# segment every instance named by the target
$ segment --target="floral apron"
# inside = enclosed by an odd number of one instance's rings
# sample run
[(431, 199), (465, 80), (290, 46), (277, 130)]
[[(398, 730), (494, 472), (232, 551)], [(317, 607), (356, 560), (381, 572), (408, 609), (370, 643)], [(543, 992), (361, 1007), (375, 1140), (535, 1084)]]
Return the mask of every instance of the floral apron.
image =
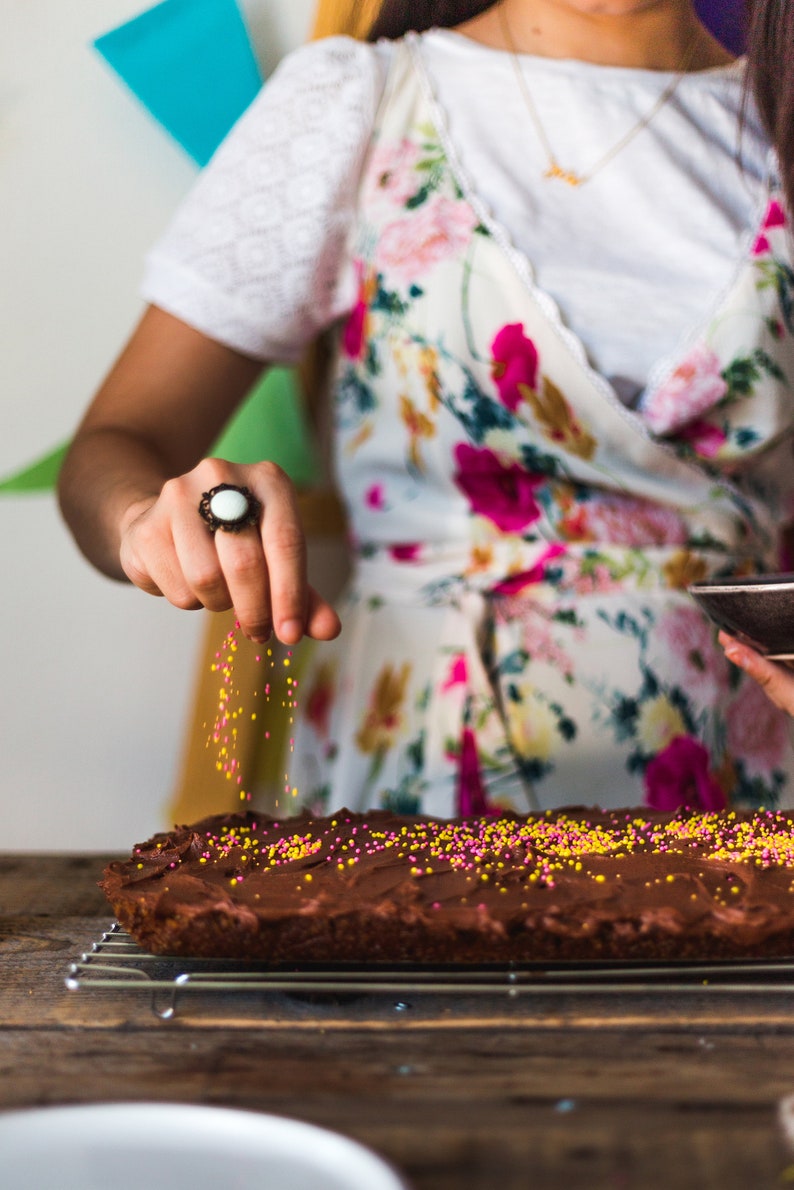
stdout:
[(362, 183), (353, 250), (359, 279), (359, 297), (340, 335), (335, 394), (335, 465), (352, 526), (355, 573), (341, 608), (344, 628), (338, 641), (316, 647), (301, 680), (291, 778), (301, 802), (317, 811), (378, 806), (442, 816), (578, 804), (718, 807), (792, 805), (794, 765), (788, 719), (723, 655), (712, 628), (686, 593), (686, 584), (709, 575), (780, 569), (779, 528), (794, 510), (792, 273), (783, 207), (772, 191), (721, 302), (692, 334), (684, 358), (661, 370), (647, 389), (641, 413), (626, 409), (563, 322), (553, 301), (535, 286), (530, 265), (483, 207), (457, 162), (423, 70), (417, 40), (410, 37), (397, 52)]

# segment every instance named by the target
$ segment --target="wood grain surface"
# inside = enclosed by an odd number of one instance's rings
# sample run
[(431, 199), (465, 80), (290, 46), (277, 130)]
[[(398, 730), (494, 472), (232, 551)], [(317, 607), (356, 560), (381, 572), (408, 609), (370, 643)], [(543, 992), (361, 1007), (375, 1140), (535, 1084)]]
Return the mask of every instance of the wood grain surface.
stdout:
[(794, 1091), (794, 1017), (789, 990), (748, 993), (702, 991), (519, 997), (419, 998), (407, 1005), (393, 999), (294, 997), (281, 994), (184, 997), (173, 1020), (161, 1019), (157, 997), (145, 990), (81, 988), (70, 992), (64, 983), (71, 964), (87, 951), (112, 920), (96, 883), (106, 856), (0, 856), (0, 1110), (63, 1103), (149, 1100), (212, 1104), (282, 1114), (328, 1127), (369, 1145), (397, 1166), (414, 1190), (601, 1190), (750, 1190), (794, 1184), (794, 1160), (778, 1123), (778, 1102)]

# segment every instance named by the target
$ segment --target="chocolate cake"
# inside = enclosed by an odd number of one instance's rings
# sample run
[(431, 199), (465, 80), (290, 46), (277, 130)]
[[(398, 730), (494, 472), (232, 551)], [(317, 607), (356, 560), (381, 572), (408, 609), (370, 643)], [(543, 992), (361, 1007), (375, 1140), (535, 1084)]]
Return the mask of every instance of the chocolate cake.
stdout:
[(452, 821), (342, 810), (327, 819), (305, 815), (279, 820), (249, 812), (213, 817), (160, 834), (133, 849), (132, 858), (109, 864), (101, 884), (119, 920), (139, 944), (152, 953), (290, 962), (340, 960), (439, 963), (491, 963), (534, 960), (708, 959), (794, 955), (794, 817), (781, 812), (671, 813), (570, 808), (527, 817), (513, 815)]

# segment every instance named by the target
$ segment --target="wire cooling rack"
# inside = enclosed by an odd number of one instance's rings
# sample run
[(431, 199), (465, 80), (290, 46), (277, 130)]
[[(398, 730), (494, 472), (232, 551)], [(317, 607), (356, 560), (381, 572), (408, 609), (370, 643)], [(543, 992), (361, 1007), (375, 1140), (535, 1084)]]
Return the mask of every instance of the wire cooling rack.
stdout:
[(711, 993), (794, 996), (794, 959), (659, 963), (644, 962), (536, 963), (484, 966), (459, 965), (430, 966), (409, 964), (316, 964), (271, 966), (264, 963), (154, 956), (142, 950), (116, 923), (70, 966), (65, 982), (69, 991), (106, 990), (151, 994), (153, 1012), (163, 1019), (172, 1019), (183, 996), (223, 993), (233, 1008), (236, 997), (266, 994), (281, 997), (293, 997), (313, 1003), (342, 1003), (363, 997), (374, 997), (397, 1012), (408, 1010), (415, 997), (443, 997), (454, 1002), (467, 997), (516, 999), (529, 996), (590, 994), (613, 995)]

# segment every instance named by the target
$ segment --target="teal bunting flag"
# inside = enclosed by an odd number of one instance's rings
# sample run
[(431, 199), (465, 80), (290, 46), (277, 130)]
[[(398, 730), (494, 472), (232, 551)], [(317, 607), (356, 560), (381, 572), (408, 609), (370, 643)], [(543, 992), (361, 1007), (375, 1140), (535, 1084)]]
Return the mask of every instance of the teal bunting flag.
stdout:
[(94, 47), (150, 113), (200, 166), (205, 165), (228, 131), (255, 97), (263, 81), (242, 15), (235, 0), (166, 0), (95, 40)]
[[(259, 91), (263, 81), (247, 29), (236, 0), (165, 0), (93, 41), (96, 50), (154, 118), (199, 166), (204, 166), (227, 133)], [(316, 477), (318, 460), (308, 430), (297, 379), (292, 369), (274, 368), (256, 385), (211, 452), (235, 462), (251, 462), (265, 458), (279, 463), (298, 485), (310, 485)], [(68, 443), (62, 443), (11, 475), (0, 477), (0, 495), (52, 492)]]

